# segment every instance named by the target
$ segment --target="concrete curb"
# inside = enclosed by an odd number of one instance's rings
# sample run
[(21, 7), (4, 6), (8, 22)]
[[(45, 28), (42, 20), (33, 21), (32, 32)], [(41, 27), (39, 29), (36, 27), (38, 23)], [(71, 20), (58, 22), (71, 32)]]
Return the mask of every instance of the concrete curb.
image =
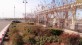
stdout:
[(5, 27), (4, 26), (4, 30), (3, 28), (2, 31), (0, 33), (0, 45), (1, 45), (1, 44), (6, 33), (8, 28), (11, 23), (9, 24)]

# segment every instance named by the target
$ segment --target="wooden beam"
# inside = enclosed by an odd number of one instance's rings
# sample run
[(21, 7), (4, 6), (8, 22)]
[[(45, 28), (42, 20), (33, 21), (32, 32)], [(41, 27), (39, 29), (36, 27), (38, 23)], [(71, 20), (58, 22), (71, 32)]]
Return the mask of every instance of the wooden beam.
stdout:
[(76, 0), (77, 3), (82, 3), (82, 0)]

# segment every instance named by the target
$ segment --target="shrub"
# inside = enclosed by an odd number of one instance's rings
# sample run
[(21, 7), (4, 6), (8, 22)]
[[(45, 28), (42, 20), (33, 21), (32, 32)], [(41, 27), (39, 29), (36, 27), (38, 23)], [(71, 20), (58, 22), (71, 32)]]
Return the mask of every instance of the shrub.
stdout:
[(14, 23), (21, 23), (21, 21), (15, 20), (16, 21), (11, 21)]
[(37, 37), (36, 41), (37, 41), (36, 45), (43, 45), (45, 43), (46, 39), (46, 37), (42, 36), (41, 37)]
[(29, 43), (31, 43), (31, 45), (32, 45), (36, 44), (36, 40), (33, 38), (29, 38)]
[(11, 36), (15, 33), (18, 33), (18, 30), (15, 28), (11, 28), (10, 30), (9, 28), (8, 36), (11, 37), (13, 37)]
[(79, 43), (79, 45), (82, 45), (82, 38), (80, 38)]
[(45, 29), (41, 26), (39, 25), (28, 25), (27, 27), (26, 25), (26, 30), (29, 30), (29, 33), (35, 35), (35, 36), (40, 35), (38, 36), (42, 35), (43, 32), (41, 32)]
[(23, 42), (26, 43), (28, 42), (29, 38), (29, 36), (23, 36)]
[(52, 35), (57, 35), (58, 36), (62, 34), (64, 32), (61, 30), (55, 29), (51, 29), (51, 31), (50, 31)]
[(26, 24), (33, 25), (35, 24), (32, 22)]
[(23, 45), (22, 37), (17, 33), (16, 33), (12, 35), (12, 39), (10, 40), (12, 43), (12, 45)]
[(78, 45), (79, 43), (80, 36), (77, 34), (71, 34), (69, 37), (70, 44), (73, 45)]

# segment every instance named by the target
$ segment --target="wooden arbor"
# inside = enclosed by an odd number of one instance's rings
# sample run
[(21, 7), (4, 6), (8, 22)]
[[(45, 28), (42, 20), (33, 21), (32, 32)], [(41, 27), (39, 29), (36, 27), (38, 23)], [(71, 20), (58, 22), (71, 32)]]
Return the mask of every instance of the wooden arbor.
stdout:
[[(71, 4), (63, 5), (64, 6), (56, 7), (56, 8), (48, 9), (48, 10), (43, 10), (39, 12), (38, 13), (37, 15), (38, 15), (38, 24), (40, 22), (41, 19), (40, 19), (42, 15), (45, 19), (44, 19), (45, 20), (44, 23), (45, 25), (48, 26), (49, 21), (52, 24), (52, 27), (55, 27), (54, 25), (56, 25), (58, 28), (70, 28), (70, 29), (75, 29), (75, 21), (76, 21), (76, 10), (78, 6), (81, 6), (82, 5), (82, 3), (77, 3), (77, 2)], [(71, 21), (70, 24), (68, 20), (70, 19), (68, 18), (70, 16), (68, 15), (69, 11), (72, 13), (72, 17), (70, 21)], [(50, 17), (53, 15), (53, 18)], [(53, 23), (54, 21), (55, 23)], [(51, 20), (50, 20), (51, 19)], [(51, 21), (51, 22), (50, 21)]]

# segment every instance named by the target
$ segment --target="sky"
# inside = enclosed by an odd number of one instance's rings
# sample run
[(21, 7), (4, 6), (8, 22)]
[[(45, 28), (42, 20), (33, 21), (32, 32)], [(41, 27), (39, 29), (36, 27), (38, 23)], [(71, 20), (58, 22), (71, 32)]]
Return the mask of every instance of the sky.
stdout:
[[(23, 2), (23, 0), (0, 0), (0, 17), (3, 18), (10, 18), (14, 17), (14, 4), (15, 6), (15, 17), (19, 17), (17, 18), (23, 17), (23, 15), (25, 7), (23, 6), (25, 6)], [(28, 13), (31, 12), (34, 7), (36, 7), (36, 4), (40, 2), (37, 1), (36, 3), (36, 0), (30, 1), (32, 0), (27, 0), (28, 2), (26, 7), (28, 8), (26, 8)]]
[[(25, 4), (22, 2), (25, 0), (0, 0), (0, 18), (14, 18), (14, 5), (15, 7), (15, 18), (22, 18), (24, 13), (25, 13)], [(41, 3), (39, 2), (43, 3), (43, 0), (27, 0), (28, 3), (26, 5), (26, 12), (28, 13), (35, 12), (33, 11), (37, 9), (36, 8), (38, 5), (39, 4)], [(48, 3), (51, 1), (47, 0), (47, 4)]]
[[(15, 7), (15, 18), (22, 18), (23, 16), (24, 11), (25, 13), (25, 3), (24, 5), (23, 0), (0, 0), (0, 18), (14, 18), (14, 5)], [(44, 0), (27, 0), (28, 3), (26, 5), (26, 11), (27, 13), (34, 12), (34, 9), (35, 11), (37, 6), (38, 8), (38, 4), (42, 3), (45, 4), (44, 1)], [(75, 15), (79, 15), (76, 17), (81, 18), (82, 16), (82, 12), (81, 14), (82, 10), (77, 10), (77, 14)], [(46, 4), (47, 2), (47, 4), (51, 2), (51, 0), (45, 0)], [(56, 0), (56, 4), (57, 4), (62, 1), (60, 0)], [(69, 0), (67, 1), (71, 2)], [(61, 4), (63, 3), (59, 3)], [(60, 6), (61, 6), (62, 5), (60, 5)]]

